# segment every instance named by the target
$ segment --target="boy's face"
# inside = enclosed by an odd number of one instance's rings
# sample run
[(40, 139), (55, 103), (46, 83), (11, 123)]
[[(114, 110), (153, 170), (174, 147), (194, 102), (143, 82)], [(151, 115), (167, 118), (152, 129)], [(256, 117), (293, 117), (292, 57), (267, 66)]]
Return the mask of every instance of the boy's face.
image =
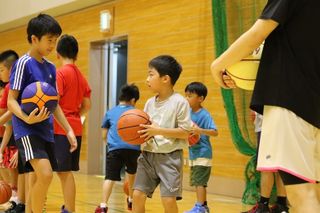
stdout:
[(188, 101), (191, 108), (199, 107), (201, 104), (203, 100), (203, 96), (198, 96), (196, 93), (188, 92), (189, 91), (185, 92), (185, 96), (187, 100)]
[(159, 92), (164, 81), (163, 77), (165, 76), (161, 77), (160, 76), (156, 69), (152, 68), (149, 68), (148, 73), (147, 79), (146, 79), (148, 87), (153, 91), (155, 92)]
[(0, 79), (4, 82), (9, 82), (10, 71), (11, 70), (7, 68), (4, 64), (5, 63), (0, 63)]
[(38, 51), (40, 55), (45, 56), (49, 55), (52, 51), (53, 50), (55, 49), (57, 40), (59, 36), (55, 35), (52, 35), (49, 34), (42, 36), (40, 40), (36, 37), (37, 36), (32, 35), (32, 43)]

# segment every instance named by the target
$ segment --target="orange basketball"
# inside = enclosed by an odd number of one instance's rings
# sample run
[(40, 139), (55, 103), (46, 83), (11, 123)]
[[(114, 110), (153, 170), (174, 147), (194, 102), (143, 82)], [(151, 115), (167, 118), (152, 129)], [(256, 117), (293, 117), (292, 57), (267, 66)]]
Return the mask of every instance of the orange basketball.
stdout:
[[(189, 134), (188, 139), (189, 146), (192, 146), (196, 144), (200, 141), (200, 135), (198, 134)], [(194, 126), (198, 127), (194, 122), (193, 125)]]
[(12, 191), (10, 185), (3, 181), (0, 181), (0, 204), (3, 204), (9, 201), (10, 197), (11, 199)]
[(128, 180), (125, 180), (123, 186), (123, 190), (126, 195), (129, 196), (129, 184)]
[(144, 111), (137, 109), (132, 109), (123, 113), (119, 118), (117, 126), (118, 134), (122, 140), (130, 144), (135, 145), (139, 145), (143, 143), (144, 143), (144, 138), (140, 138), (141, 135), (137, 132), (143, 129), (143, 127), (140, 127), (140, 124), (147, 124), (145, 125), (151, 124), (149, 117)]

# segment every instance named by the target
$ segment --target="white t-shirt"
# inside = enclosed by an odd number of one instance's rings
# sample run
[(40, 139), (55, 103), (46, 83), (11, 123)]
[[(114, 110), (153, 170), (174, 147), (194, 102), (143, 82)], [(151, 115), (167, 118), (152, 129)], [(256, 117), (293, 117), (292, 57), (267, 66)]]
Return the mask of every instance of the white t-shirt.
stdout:
[[(163, 128), (179, 128), (187, 130), (190, 130), (192, 124), (190, 116), (190, 109), (189, 104), (185, 98), (181, 95), (177, 93), (173, 93), (169, 98), (163, 101), (157, 101), (155, 97), (150, 98), (145, 105), (144, 110), (150, 117), (151, 121), (157, 124)], [(152, 139), (142, 145), (142, 150), (150, 152), (159, 153), (168, 153), (188, 147), (187, 146), (186, 139), (174, 138), (167, 138), (161, 135), (157, 135)]]

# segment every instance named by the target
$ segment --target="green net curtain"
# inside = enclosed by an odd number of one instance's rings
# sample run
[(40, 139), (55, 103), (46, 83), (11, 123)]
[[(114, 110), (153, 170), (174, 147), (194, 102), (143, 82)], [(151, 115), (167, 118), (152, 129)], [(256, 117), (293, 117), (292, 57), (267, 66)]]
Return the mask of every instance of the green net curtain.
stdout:
[[(252, 93), (251, 92), (239, 89), (229, 90), (221, 89), (221, 92), (225, 106), (226, 111), (233, 144), (239, 152), (250, 157), (250, 159), (246, 166), (244, 175), (246, 183), (246, 186), (242, 198), (242, 203), (251, 205), (255, 204), (259, 198), (260, 184), (260, 175), (255, 171), (256, 161), (256, 137), (253, 130), (253, 126), (249, 116), (249, 106)], [(212, 13), (214, 34), (215, 50), (215, 55), (219, 56), (227, 49), (229, 45), (254, 23), (266, 2), (262, 0), (212, 0)]]

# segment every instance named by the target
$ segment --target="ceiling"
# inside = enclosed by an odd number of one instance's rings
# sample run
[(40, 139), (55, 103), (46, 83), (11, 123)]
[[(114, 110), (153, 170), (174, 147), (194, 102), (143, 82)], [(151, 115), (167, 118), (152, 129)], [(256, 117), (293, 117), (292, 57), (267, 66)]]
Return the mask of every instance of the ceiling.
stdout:
[(34, 16), (40, 13), (40, 12), (44, 12), (49, 14), (53, 16), (57, 16), (91, 6), (105, 2), (109, 2), (114, 0), (44, 0), (1, 0), (0, 15), (0, 32), (6, 31), (20, 26), (26, 25), (29, 19)]

